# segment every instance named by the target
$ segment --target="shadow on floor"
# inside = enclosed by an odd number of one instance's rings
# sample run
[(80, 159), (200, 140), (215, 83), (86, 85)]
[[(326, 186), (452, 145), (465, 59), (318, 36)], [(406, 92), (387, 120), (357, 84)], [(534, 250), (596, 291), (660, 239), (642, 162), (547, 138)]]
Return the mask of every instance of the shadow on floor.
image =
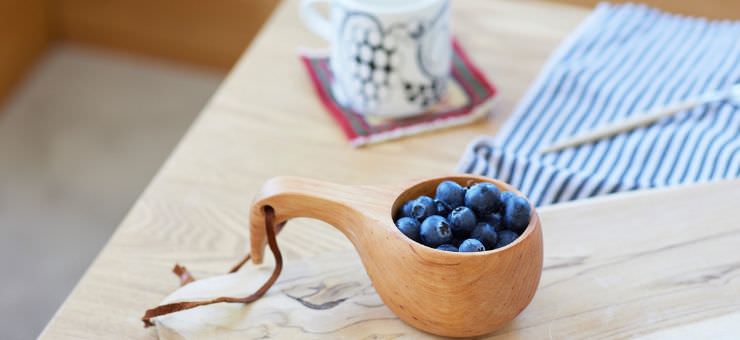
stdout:
[(151, 60), (123, 56), (66, 45), (58, 45), (46, 55), (0, 111), (0, 246), (0, 302), (0, 339), (25, 339), (36, 337), (94, 258), (137, 197), (147, 184), (221, 81), (222, 75)]

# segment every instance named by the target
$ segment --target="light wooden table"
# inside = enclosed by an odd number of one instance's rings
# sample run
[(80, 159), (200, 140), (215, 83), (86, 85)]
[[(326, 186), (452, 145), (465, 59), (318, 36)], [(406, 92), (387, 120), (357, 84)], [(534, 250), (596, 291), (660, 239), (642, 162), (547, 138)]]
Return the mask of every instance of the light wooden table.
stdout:
[[(556, 4), (524, 1), (455, 1), (452, 8), (456, 34), (473, 58), (501, 89), (501, 100), (494, 116), (487, 122), (356, 150), (351, 148), (314, 95), (295, 53), (298, 46), (322, 46), (322, 42), (304, 29), (299, 20), (296, 0), (288, 0), (282, 4), (196, 121), (49, 324), (41, 336), (49, 338), (147, 338), (156, 336), (154, 329), (144, 329), (139, 319), (145, 309), (155, 305), (177, 288), (177, 281), (169, 271), (175, 262), (186, 264), (198, 278), (221, 274), (246, 252), (249, 202), (266, 178), (278, 175), (296, 175), (353, 184), (402, 183), (409, 179), (445, 174), (453, 169), (467, 143), (477, 135), (495, 133), (551, 51), (589, 13), (585, 9)], [(348, 252), (352, 245), (333, 228), (315, 221), (297, 219), (280, 235), (279, 240), (287, 263), (332, 252)], [(574, 204), (542, 211), (544, 225), (549, 219), (572, 218)], [(737, 270), (713, 284), (737, 290)], [(561, 311), (557, 313), (582, 329), (596, 328), (604, 323), (589, 324)], [(524, 334), (539, 337), (558, 330), (545, 325)], [(649, 321), (626, 318), (618, 326), (627, 328)], [(725, 190), (721, 194), (738, 202), (737, 190)], [(718, 191), (724, 185), (703, 188), (701, 194)], [(615, 317), (606, 307), (600, 321)], [(579, 218), (596, 219), (600, 209)], [(533, 309), (533, 313), (546, 313), (549, 309)], [(557, 306), (563, 301), (541, 301)], [(572, 334), (573, 329), (565, 329), (560, 335)], [(693, 207), (699, 210), (703, 205), (698, 201)], [(695, 221), (699, 231), (704, 221)], [(615, 291), (614, 294), (626, 294), (631, 291)], [(610, 237), (591, 232), (594, 237)], [(689, 301), (700, 306), (701, 300)]]

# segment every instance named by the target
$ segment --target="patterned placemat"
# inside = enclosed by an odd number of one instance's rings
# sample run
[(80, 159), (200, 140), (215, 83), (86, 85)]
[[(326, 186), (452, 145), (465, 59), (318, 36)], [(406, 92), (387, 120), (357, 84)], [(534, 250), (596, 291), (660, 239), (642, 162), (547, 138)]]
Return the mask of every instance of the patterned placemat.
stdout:
[(390, 140), (437, 129), (469, 123), (486, 116), (497, 93), (496, 88), (487, 80), (485, 76), (472, 62), (458, 42), (453, 40), (452, 76), (448, 85), (448, 92), (443, 101), (436, 105), (428, 112), (415, 116), (399, 119), (383, 119), (358, 114), (338, 103), (331, 90), (332, 76), (329, 65), (329, 59), (326, 53), (302, 53), (301, 58), (310, 76), (316, 92), (322, 103), (340, 127), (352, 145), (357, 147), (373, 143)]

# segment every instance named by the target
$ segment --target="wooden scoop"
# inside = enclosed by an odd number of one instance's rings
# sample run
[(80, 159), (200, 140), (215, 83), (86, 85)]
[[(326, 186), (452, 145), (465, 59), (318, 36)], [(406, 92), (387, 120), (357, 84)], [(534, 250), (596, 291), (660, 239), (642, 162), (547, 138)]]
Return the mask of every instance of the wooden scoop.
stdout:
[(542, 234), (539, 218), (533, 206), (530, 225), (517, 240), (503, 248), (478, 253), (456, 253), (437, 250), (418, 243), (399, 232), (394, 223), (396, 212), (405, 201), (423, 195), (434, 196), (435, 187), (444, 180), (452, 180), (464, 186), (479, 182), (491, 182), (503, 191), (517, 191), (507, 184), (484, 177), (460, 175), (427, 179), (404, 186), (348, 186), (300, 178), (283, 177), (273, 178), (264, 184), (251, 209), (251, 257), (255, 264), (262, 263), (266, 241), (264, 209), (268, 205), (275, 210), (275, 223), (281, 223), (295, 217), (308, 217), (325, 221), (340, 230), (354, 245), (371, 280), (374, 287), (385, 304), (404, 321), (420, 329), (437, 335), (462, 337), (482, 335), (498, 329), (516, 317), (532, 300), (540, 279), (543, 260)]

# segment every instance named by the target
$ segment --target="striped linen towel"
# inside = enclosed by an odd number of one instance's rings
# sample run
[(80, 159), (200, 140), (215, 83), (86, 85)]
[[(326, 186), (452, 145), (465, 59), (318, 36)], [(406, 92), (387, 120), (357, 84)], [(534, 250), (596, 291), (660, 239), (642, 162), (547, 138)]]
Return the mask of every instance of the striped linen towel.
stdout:
[(712, 21), (669, 14), (640, 5), (619, 5), (601, 4), (558, 49), (545, 66), (538, 79), (514, 111), (512, 117), (496, 137), (480, 137), (469, 145), (458, 166), (458, 171), (495, 177), (516, 186), (538, 206), (625, 191), (740, 177), (740, 99), (730, 99), (694, 108), (662, 120), (655, 124), (593, 143), (544, 155), (538, 153), (539, 149), (565, 137), (574, 135), (606, 123), (621, 120), (631, 114), (714, 90), (727, 88), (740, 80), (740, 21)]

